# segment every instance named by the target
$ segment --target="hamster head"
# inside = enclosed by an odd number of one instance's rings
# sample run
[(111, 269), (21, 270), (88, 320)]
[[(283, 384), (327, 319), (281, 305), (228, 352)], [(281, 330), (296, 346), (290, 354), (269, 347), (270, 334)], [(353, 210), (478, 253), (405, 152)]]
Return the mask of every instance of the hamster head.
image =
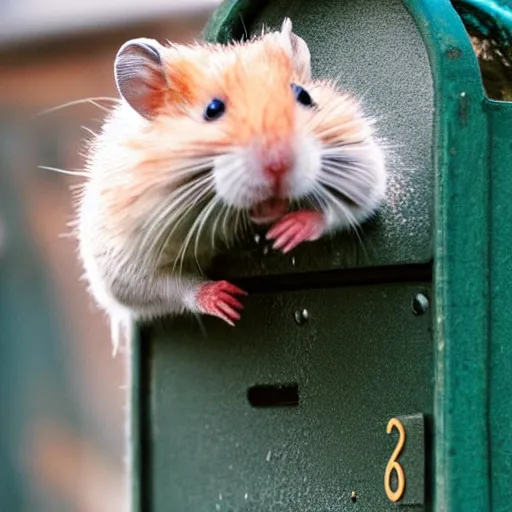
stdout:
[[(286, 18), (280, 31), (265, 33), (246, 42), (227, 45), (200, 44), (188, 46), (163, 46), (153, 40), (137, 39), (128, 42), (119, 49), (115, 64), (116, 83), (125, 104), (138, 119), (138, 132), (131, 145), (145, 152), (144, 162), (151, 163), (153, 176), (182, 179), (189, 192), (188, 201), (206, 201), (208, 190), (232, 214), (243, 212), (255, 223), (273, 222), (296, 205), (307, 204), (351, 226), (372, 214), (383, 198), (385, 190), (384, 155), (373, 137), (372, 120), (364, 116), (357, 101), (348, 94), (338, 90), (333, 82), (311, 79), (310, 53), (305, 42), (292, 32), (291, 22)], [(143, 178), (151, 180), (145, 170)]]

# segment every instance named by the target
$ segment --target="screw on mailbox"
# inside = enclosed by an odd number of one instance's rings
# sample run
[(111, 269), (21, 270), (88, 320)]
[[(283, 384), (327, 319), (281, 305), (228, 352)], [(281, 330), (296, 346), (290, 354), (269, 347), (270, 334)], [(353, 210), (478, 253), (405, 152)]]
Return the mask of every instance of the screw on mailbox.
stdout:
[(412, 304), (412, 310), (415, 315), (421, 315), (425, 313), (428, 309), (429, 305), (429, 301), (427, 297), (422, 293), (418, 293), (413, 297)]
[(294, 313), (294, 318), (295, 320), (298, 325), (302, 325), (307, 322), (309, 317), (309, 313), (307, 309), (303, 309), (301, 310), (296, 310)]

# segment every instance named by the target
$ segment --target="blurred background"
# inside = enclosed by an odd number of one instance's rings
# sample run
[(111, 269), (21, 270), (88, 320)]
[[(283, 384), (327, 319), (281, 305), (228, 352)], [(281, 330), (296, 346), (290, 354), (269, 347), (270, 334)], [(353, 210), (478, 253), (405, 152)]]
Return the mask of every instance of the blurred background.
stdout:
[(151, 0), (142, 3), (129, 0), (0, 0), (0, 512), (126, 512), (126, 497), (124, 414), (127, 388), (126, 361), (122, 355), (113, 358), (106, 321), (86, 293), (76, 255), (76, 241), (67, 235), (73, 215), (72, 190), (81, 179), (37, 168), (41, 165), (77, 171), (83, 167), (80, 154), (89, 129), (97, 130), (110, 103), (99, 100), (100, 108), (87, 101), (36, 117), (49, 108), (87, 98), (116, 97), (112, 68), (115, 53), (124, 40), (144, 36), (184, 43), (197, 38), (219, 0)]
[[(119, 0), (0, 0), (0, 512), (127, 512), (127, 480), (124, 465), (126, 451), (124, 430), (127, 383), (127, 363), (122, 354), (113, 359), (107, 322), (86, 293), (76, 255), (76, 241), (68, 235), (73, 214), (72, 189), (81, 179), (40, 169), (39, 165), (79, 171), (83, 165), (80, 155), (89, 130), (97, 131), (110, 102), (99, 99), (96, 105), (83, 99), (117, 97), (112, 70), (114, 56), (121, 44), (131, 38), (143, 36), (188, 43), (197, 37), (219, 0), (149, 0), (145, 2)], [(497, 99), (510, 98), (510, 65), (495, 57), (486, 39), (473, 39), (490, 96)], [(72, 102), (69, 106), (37, 117), (45, 110)]]

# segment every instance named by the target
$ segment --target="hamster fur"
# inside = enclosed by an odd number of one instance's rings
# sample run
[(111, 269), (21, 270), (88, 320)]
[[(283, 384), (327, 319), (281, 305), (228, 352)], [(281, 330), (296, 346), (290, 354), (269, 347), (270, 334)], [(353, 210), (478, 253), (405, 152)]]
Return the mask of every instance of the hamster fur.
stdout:
[(288, 252), (301, 243), (314, 240), (340, 229), (356, 226), (374, 213), (386, 194), (385, 154), (374, 138), (372, 119), (364, 116), (356, 99), (337, 89), (335, 83), (311, 78), (309, 50), (305, 42), (293, 33), (290, 19), (286, 19), (279, 31), (266, 32), (248, 41), (226, 45), (204, 44), (164, 46), (151, 39), (130, 40), (121, 47), (115, 59), (115, 77), (121, 99), (90, 146), (87, 163), (88, 179), (79, 198), (77, 223), (80, 255), (92, 295), (110, 318), (115, 349), (133, 321), (186, 312), (214, 315), (233, 325), (240, 315), (242, 290), (225, 281), (209, 281), (200, 276), (219, 245), (233, 243), (249, 222), (269, 224), (267, 235), (276, 250)]

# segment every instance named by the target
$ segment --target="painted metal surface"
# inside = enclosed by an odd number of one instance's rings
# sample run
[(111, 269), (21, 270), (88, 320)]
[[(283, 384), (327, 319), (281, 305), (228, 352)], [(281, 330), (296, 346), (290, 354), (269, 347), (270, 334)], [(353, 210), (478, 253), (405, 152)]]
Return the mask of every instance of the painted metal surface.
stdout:
[[(151, 400), (147, 405), (151, 422), (148, 445), (152, 511), (235, 511), (259, 512), (292, 511), (393, 511), (397, 506), (387, 497), (384, 484), (385, 470), (397, 442), (396, 434), (385, 433), (389, 418), (424, 413), (430, 425), (433, 405), (433, 349), (430, 314), (415, 315), (410, 305), (416, 292), (431, 293), (423, 283), (335, 287), (308, 291), (253, 293), (247, 301), (247, 313), (235, 330), (206, 318), (202, 330), (195, 318), (175, 320), (154, 329), (151, 335), (151, 356), (147, 375)], [(421, 490), (427, 479), (423, 455), (425, 439), (417, 422), (405, 419), (409, 449), (398, 458), (404, 468), (407, 492), (399, 508), (405, 511), (425, 511)], [(270, 395), (269, 405), (265, 408), (265, 388), (260, 391), (260, 401), (248, 401), (248, 388), (259, 385), (297, 384), (298, 404), (275, 405), (275, 396)], [(307, 309), (307, 320), (298, 322), (296, 313)], [(355, 504), (351, 499), (352, 490), (358, 495)]]
[(510, 156), (512, 152), (512, 103), (494, 102), (486, 102), (486, 111), (489, 121), (490, 159), (489, 222), (489, 301), (488, 305), (489, 319), (489, 360), (487, 371), (489, 386), (488, 423), (489, 429), (490, 480), (492, 495), (492, 511), (503, 512), (510, 510), (512, 501), (512, 401), (510, 397), (512, 386), (512, 316), (511, 312), (512, 296), (512, 202), (512, 184)]

